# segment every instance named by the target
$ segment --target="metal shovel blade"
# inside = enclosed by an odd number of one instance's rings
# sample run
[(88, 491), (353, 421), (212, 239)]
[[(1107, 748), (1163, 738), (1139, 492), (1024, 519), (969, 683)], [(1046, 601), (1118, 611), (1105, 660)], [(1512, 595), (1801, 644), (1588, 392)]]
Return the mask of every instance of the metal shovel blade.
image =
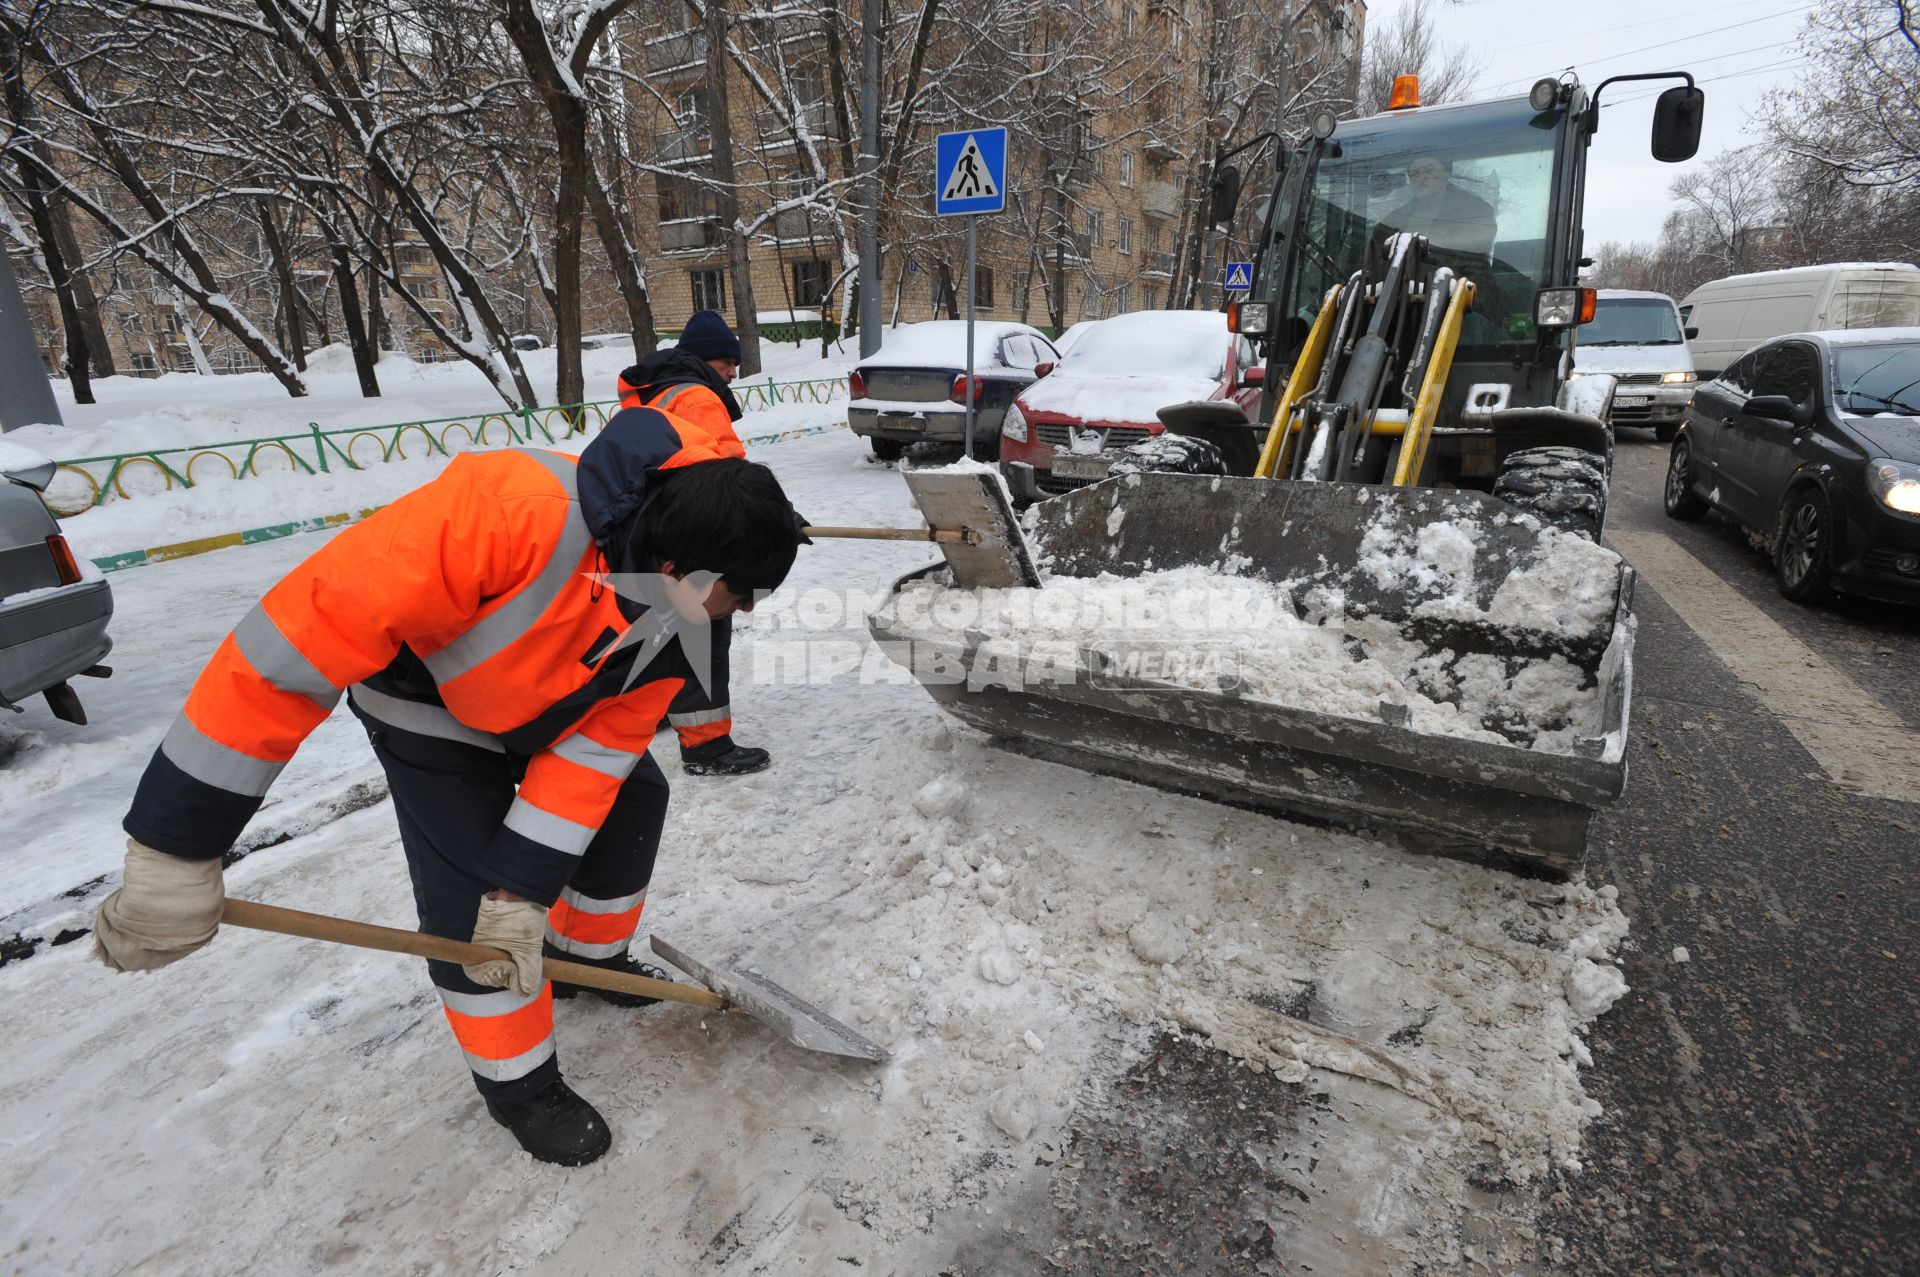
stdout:
[(683, 953), (657, 935), (650, 936), (652, 951), (729, 1001), (730, 1008), (746, 1011), (803, 1049), (874, 1062), (889, 1060), (889, 1052), (775, 983), (756, 974), (709, 966)]
[(915, 502), (930, 528), (964, 528), (974, 534), (970, 541), (939, 544), (956, 584), (963, 589), (1041, 587), (1032, 550), (1012, 508), (1003, 480), (997, 473), (983, 470), (908, 471), (904, 477)]

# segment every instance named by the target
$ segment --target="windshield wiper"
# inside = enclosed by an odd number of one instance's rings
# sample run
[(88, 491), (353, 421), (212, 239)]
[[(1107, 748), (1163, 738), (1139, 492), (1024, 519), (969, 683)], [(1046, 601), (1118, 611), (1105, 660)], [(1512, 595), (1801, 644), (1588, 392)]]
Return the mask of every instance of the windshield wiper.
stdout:
[(1908, 404), (1898, 399), (1858, 390), (1842, 391), (1842, 396), (1849, 401), (1867, 400), (1881, 405), (1883, 410), (1915, 415), (1920, 415), (1920, 405)]

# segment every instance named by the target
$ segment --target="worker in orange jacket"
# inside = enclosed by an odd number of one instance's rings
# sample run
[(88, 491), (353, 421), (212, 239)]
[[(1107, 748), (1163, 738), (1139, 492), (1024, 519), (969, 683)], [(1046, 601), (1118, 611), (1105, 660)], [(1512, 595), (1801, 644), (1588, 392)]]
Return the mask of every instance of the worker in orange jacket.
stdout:
[[(742, 345), (719, 312), (700, 309), (691, 316), (674, 348), (656, 352), (621, 373), (618, 384), (621, 407), (653, 406), (695, 424), (713, 437), (735, 439), (734, 425), (743, 413), (729, 386), (738, 374)], [(690, 775), (737, 775), (760, 771), (771, 763), (767, 749), (736, 745), (731, 735), (728, 650), (731, 634), (731, 620), (717, 621), (714, 678), (687, 686), (669, 709), (668, 720), (679, 738), (683, 770)]]
[[(143, 774), (124, 826), (130, 838), (123, 885), (102, 904), (95, 926), (96, 953), (119, 970), (146, 970), (180, 959), (212, 939), (222, 912), (221, 861), (300, 744), (344, 696), (365, 727), (388, 781), (423, 932), (503, 949), (511, 961), (427, 964), (487, 1110), (537, 1159), (570, 1166), (595, 1161), (611, 1144), (605, 1120), (560, 1077), (551, 1002), (583, 991), (542, 978), (543, 954), (662, 977), (626, 955), (641, 915), (665, 816), (668, 786), (646, 750), (671, 702), (704, 666), (710, 626), (785, 579), (800, 540), (793, 511), (770, 470), (745, 460), (739, 442), (651, 408), (623, 409), (578, 457), (533, 448), (459, 455), (440, 476), (332, 539), (273, 588), (220, 645)], [(592, 990), (620, 1006), (651, 1000)]]

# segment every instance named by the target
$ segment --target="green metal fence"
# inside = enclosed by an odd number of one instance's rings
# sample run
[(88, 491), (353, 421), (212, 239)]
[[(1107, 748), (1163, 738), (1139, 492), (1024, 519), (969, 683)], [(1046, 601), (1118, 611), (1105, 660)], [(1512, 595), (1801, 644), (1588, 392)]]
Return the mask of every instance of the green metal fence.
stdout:
[[(101, 505), (110, 498), (131, 499), (158, 482), (160, 491), (192, 487), (211, 476), (238, 480), (267, 473), (325, 474), (339, 469), (362, 470), (370, 465), (481, 448), (554, 444), (602, 428), (618, 403), (612, 400), (581, 404), (500, 410), (445, 418), (324, 430), (314, 423), (303, 433), (60, 460), (45, 499), (58, 517), (69, 517)], [(790, 403), (827, 403), (846, 394), (846, 381), (840, 378), (754, 383), (735, 388), (744, 412)]]

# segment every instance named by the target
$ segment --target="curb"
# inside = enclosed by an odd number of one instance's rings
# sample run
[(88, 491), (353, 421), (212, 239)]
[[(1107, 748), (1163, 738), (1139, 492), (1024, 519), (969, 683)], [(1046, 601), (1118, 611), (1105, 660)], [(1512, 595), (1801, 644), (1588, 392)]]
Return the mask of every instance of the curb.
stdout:
[[(99, 557), (90, 561), (103, 572), (112, 572), (152, 563), (193, 556), (227, 548), (270, 541), (302, 533), (340, 527), (366, 518), (384, 507), (374, 506), (357, 511), (333, 514)], [(771, 443), (848, 428), (845, 422), (831, 425), (799, 428), (774, 434), (751, 437), (742, 441), (745, 447)]]

